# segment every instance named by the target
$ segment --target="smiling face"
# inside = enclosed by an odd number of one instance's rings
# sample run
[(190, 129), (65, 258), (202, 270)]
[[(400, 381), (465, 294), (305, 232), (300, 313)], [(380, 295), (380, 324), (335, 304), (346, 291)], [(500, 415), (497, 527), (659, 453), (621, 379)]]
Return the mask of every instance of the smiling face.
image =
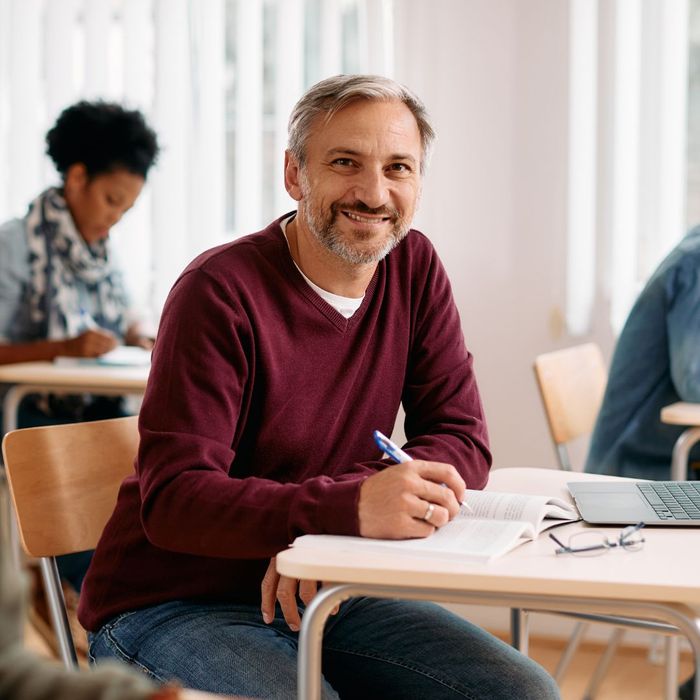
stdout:
[(82, 238), (90, 245), (108, 237), (110, 230), (133, 205), (138, 197), (144, 184), (144, 178), (123, 168), (89, 177), (83, 163), (71, 165), (67, 172), (64, 183), (64, 196), (75, 225)]
[(353, 265), (375, 263), (382, 259), (408, 232), (418, 203), (421, 184), (420, 169), (422, 145), (417, 123), (409, 108), (399, 101), (386, 102), (358, 100), (338, 112), (325, 124), (322, 115), (318, 117), (316, 127), (305, 144), (305, 164), (301, 166), (287, 153), (286, 182), (288, 193), (299, 202), (297, 223), (326, 248), (343, 260)]

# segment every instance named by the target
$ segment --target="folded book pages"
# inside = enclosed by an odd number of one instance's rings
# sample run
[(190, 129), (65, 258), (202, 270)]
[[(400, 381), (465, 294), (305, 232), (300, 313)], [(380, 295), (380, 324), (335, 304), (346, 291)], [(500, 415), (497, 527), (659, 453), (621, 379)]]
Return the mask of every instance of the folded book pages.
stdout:
[(465, 500), (472, 509), (471, 514), (463, 506), (455, 518), (428, 537), (419, 539), (391, 540), (346, 536), (324, 535), (305, 535), (296, 539), (292, 546), (297, 547), (309, 546), (324, 547), (337, 551), (362, 552), (366, 551), (404, 553), (408, 555), (453, 558), (485, 562), (501, 556), (523, 543), (535, 539), (542, 531), (561, 523), (578, 520), (580, 516), (574, 506), (559, 498), (546, 496), (467, 490)]

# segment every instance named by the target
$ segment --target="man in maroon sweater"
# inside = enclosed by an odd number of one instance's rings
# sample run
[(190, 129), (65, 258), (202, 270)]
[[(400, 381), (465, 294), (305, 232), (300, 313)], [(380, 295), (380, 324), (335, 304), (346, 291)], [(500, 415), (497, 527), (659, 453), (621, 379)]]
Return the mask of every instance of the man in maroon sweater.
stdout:
[[(317, 586), (278, 576), (274, 556), (302, 533), (326, 533), (388, 538), (426, 537), (457, 514), (465, 489), (485, 486), (490, 463), (486, 426), (472, 366), (445, 271), (428, 239), (410, 226), (420, 194), (423, 171), (433, 133), (422, 104), (407, 89), (387, 79), (369, 76), (337, 76), (313, 86), (292, 111), (284, 183), (299, 208), (257, 233), (204, 253), (189, 265), (174, 286), (164, 309), (140, 420), (141, 442), (134, 475), (122, 485), (117, 506), (98, 546), (81, 595), (80, 619), (90, 632), (92, 656), (123, 658), (158, 678), (176, 679), (190, 687), (252, 696), (288, 698), (295, 695), (296, 647), (300, 616)], [(342, 605), (327, 626), (324, 642), (324, 697), (468, 698), (556, 698), (556, 686), (540, 667), (473, 625), (432, 604), (355, 598)], [(390, 464), (372, 442), (373, 429), (391, 433), (400, 404), (405, 408), (408, 464)]]

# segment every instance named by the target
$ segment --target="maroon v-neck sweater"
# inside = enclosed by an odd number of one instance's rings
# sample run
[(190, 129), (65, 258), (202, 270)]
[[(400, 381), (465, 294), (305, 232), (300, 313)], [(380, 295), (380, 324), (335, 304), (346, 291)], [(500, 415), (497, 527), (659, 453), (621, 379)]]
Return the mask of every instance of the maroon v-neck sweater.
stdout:
[(91, 631), (118, 613), (175, 599), (195, 599), (258, 602), (259, 584), (270, 559), (302, 533), (358, 534), (357, 505), (361, 480), (387, 465), (371, 438), (374, 428), (390, 435), (401, 401), (406, 411), (406, 449), (413, 457), (453, 463), (471, 488), (484, 487), (490, 464), (487, 433), (475, 378), (446, 274), (430, 242), (415, 229), (378, 266), (359, 310), (346, 320), (314, 292), (296, 270), (278, 221), (262, 231), (205, 253), (192, 262), (174, 285), (164, 309), (139, 422), (141, 438), (135, 474), (123, 483), (114, 512), (99, 543), (80, 598), (80, 621)]

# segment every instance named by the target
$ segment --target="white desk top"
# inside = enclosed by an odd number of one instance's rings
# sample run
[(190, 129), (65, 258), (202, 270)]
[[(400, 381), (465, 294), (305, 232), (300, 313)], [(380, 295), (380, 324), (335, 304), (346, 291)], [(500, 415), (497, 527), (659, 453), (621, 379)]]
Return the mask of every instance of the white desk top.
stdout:
[[(697, 528), (648, 527), (643, 531), (646, 541), (644, 549), (633, 553), (615, 550), (598, 557), (581, 558), (554, 555), (555, 545), (544, 532), (535, 542), (525, 544), (491, 563), (462, 562), (455, 560), (377, 553), (315, 552), (312, 547), (292, 548), (277, 555), (277, 565), (281, 574), (301, 579), (313, 579), (330, 583), (357, 583), (404, 586), (428, 586), (449, 590), (468, 590), (526, 594), (568, 595), (594, 599), (599, 598), (644, 601), (671, 601), (700, 605), (700, 558), (697, 554), (700, 533)], [(491, 490), (553, 495), (569, 499), (566, 481), (586, 479), (612, 479), (616, 478), (544, 469), (510, 468), (493, 470), (487, 488)], [(564, 538), (586, 526), (580, 522), (557, 528), (557, 535)]]
[(661, 421), (668, 424), (691, 426), (700, 426), (700, 403), (682, 402), (676, 402), (661, 409)]
[(41, 385), (47, 388), (55, 388), (67, 387), (78, 391), (84, 388), (95, 389), (106, 388), (121, 390), (128, 392), (142, 392), (145, 388), (150, 368), (147, 366), (125, 367), (93, 365), (60, 366), (50, 362), (29, 362), (0, 365), (0, 383), (15, 384)]

